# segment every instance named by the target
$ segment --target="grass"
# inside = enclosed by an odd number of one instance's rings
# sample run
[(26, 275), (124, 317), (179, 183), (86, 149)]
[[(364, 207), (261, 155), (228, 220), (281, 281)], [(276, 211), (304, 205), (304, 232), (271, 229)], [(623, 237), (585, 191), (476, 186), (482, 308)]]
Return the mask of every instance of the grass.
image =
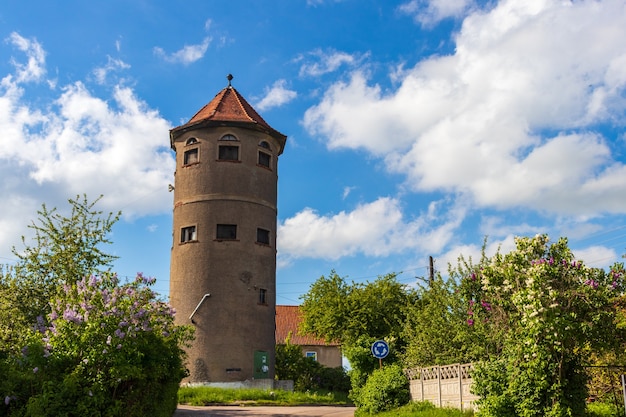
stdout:
[(180, 387), (178, 394), (178, 403), (196, 406), (201, 406), (221, 404), (270, 405), (278, 405), (282, 406), (295, 405), (351, 405), (346, 394), (337, 393), (297, 392), (291, 392), (280, 390), (244, 389), (231, 389), (203, 386), (199, 387)]
[[(178, 394), (179, 403), (196, 406), (219, 405), (269, 405), (284, 406), (307, 405), (333, 405), (337, 406), (352, 405), (345, 394), (340, 393), (296, 392), (289, 392), (280, 390), (242, 389), (231, 389), (211, 387), (180, 387)], [(375, 417), (473, 417), (474, 413), (470, 411), (462, 411), (452, 408), (439, 408), (428, 402), (415, 402), (393, 410), (377, 414)], [(597, 403), (588, 404), (587, 415), (591, 417), (610, 417), (618, 415), (615, 405)], [(355, 417), (373, 417), (375, 416), (356, 410)]]
[[(475, 415), (472, 411), (462, 411), (458, 409), (450, 408), (439, 408), (428, 402), (413, 402), (397, 409), (392, 410), (374, 415), (377, 417), (471, 417)], [(357, 411), (355, 413), (355, 417), (372, 417), (372, 415)]]

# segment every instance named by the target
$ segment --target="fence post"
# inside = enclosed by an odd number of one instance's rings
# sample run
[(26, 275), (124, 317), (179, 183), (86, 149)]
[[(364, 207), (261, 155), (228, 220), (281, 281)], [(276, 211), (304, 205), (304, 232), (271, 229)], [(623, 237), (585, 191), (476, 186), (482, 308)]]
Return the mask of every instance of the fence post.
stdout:
[(622, 386), (623, 400), (624, 398), (625, 416), (626, 414), (626, 375), (622, 374), (621, 373), (620, 378)]
[(437, 366), (437, 370), (438, 390), (438, 406), (441, 407), (442, 407), (442, 395), (441, 376), (441, 366)]
[(459, 397), (460, 405), (460, 409), (462, 412), (464, 408), (463, 405), (463, 377), (461, 368), (461, 364), (458, 364), (458, 368), (459, 388)]
[(421, 397), (421, 401), (424, 401), (425, 396), (424, 393), (424, 368), (420, 368), (420, 379)]

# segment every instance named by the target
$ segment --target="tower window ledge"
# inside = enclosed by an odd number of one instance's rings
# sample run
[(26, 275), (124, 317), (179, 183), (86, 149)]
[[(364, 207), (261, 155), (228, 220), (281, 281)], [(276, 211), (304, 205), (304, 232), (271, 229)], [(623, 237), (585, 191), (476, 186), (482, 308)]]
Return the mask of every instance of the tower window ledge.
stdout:
[(200, 164), (200, 162), (191, 162), (193, 163), (186, 164), (182, 166), (183, 168), (195, 166)]
[(220, 159), (219, 159), (216, 159), (216, 162), (227, 163), (241, 163), (241, 161), (239, 160)]
[(219, 242), (238, 242), (241, 240), (237, 239), (227, 239), (222, 238), (218, 239), (214, 239), (214, 241)]
[(187, 240), (189, 241), (179, 242), (179, 245), (184, 245), (193, 243), (197, 243), (200, 241), (196, 240)]
[(255, 242), (256, 245), (264, 247), (269, 247), (267, 248), (271, 247), (271, 245), (266, 243), (258, 242), (259, 241)]
[(264, 165), (260, 164), (257, 163), (257, 167), (262, 168), (268, 171), (272, 172), (272, 169), (271, 168)]

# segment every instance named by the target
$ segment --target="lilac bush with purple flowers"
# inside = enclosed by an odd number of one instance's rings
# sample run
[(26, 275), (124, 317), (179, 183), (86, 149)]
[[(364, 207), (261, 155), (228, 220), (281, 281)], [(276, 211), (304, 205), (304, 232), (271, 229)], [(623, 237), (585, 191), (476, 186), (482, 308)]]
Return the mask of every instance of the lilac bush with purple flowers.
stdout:
[(147, 416), (170, 417), (176, 408), (179, 383), (185, 374), (183, 349), (192, 337), (192, 328), (174, 325), (174, 311), (150, 288), (156, 280), (139, 274), (133, 281), (121, 283), (109, 268), (115, 257), (105, 253), (102, 246), (110, 242), (107, 237), (121, 213), (102, 218), (102, 213), (93, 208), (99, 199), (93, 202), (80, 197), (70, 201), (71, 209), (69, 217), (43, 206), (39, 212), (40, 218), (30, 226), (35, 231), (34, 244), (21, 251), (12, 250), (19, 261), (12, 267), (0, 266), (0, 397), (4, 397), (4, 403), (0, 402), (0, 416)]
[(48, 325), (35, 327), (31, 335), (30, 344), (22, 349), (22, 357), (15, 364), (17, 372), (29, 370), (34, 376), (29, 378), (30, 389), (25, 392), (18, 388), (4, 397), (7, 408), (13, 400), (15, 415), (21, 415), (21, 408), (30, 416), (56, 415), (80, 416), (84, 415), (129, 416), (158, 415), (171, 416), (176, 407), (178, 385), (185, 374), (183, 346), (193, 337), (190, 327), (174, 325), (174, 311), (168, 304), (160, 300), (150, 287), (155, 280), (139, 274), (134, 281), (120, 284), (115, 275), (93, 276), (84, 278), (72, 285), (64, 285), (62, 293), (52, 301), (52, 310), (48, 317)]
[(474, 374), (474, 391), (481, 396), (479, 403), (482, 417), (546, 417), (584, 416), (588, 377), (583, 367), (594, 353), (619, 349), (619, 344), (625, 340), (624, 331), (617, 326), (617, 301), (623, 296), (625, 272), (623, 264), (616, 264), (608, 272), (598, 268), (591, 268), (576, 260), (565, 238), (551, 244), (547, 236), (538, 235), (533, 238), (516, 238), (516, 250), (506, 254), (498, 253), (491, 258), (483, 257), (480, 263), (468, 270), (462, 283), (462, 296), (469, 301), (468, 324), (491, 336), (497, 349), (485, 360), (477, 364)]

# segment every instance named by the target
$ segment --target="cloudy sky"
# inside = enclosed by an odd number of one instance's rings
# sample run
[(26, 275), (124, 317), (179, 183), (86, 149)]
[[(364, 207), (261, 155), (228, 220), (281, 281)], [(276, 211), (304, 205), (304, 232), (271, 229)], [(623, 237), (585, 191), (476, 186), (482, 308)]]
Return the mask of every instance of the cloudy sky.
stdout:
[(234, 74), (233, 85), (273, 127), (289, 137), (279, 164), (277, 303), (298, 304), (311, 283), (332, 270), (359, 283), (395, 271), (402, 282), (413, 283), (416, 276), (427, 276), (428, 256), (434, 256), (436, 269), (442, 271), (461, 254), (476, 257), (487, 235), (489, 250), (512, 248), (514, 236), (547, 233), (554, 239), (565, 235), (577, 256), (592, 266), (604, 267), (621, 259), (626, 250), (626, 5), (623, 0), (490, 0), (326, 0), (224, 1), (182, 0), (33, 1), (3, 0), (0, 9), (0, 263), (15, 263), (10, 247), (22, 248), (20, 238), (42, 204), (64, 209), (68, 198), (85, 193), (92, 199), (104, 195), (97, 208), (124, 213), (111, 236), (118, 274), (131, 277), (139, 271), (157, 278), (157, 290), (167, 297), (169, 285), (169, 255), (172, 242), (172, 193), (174, 161), (169, 145), (169, 129), (185, 123), (227, 83), (226, 74)]

